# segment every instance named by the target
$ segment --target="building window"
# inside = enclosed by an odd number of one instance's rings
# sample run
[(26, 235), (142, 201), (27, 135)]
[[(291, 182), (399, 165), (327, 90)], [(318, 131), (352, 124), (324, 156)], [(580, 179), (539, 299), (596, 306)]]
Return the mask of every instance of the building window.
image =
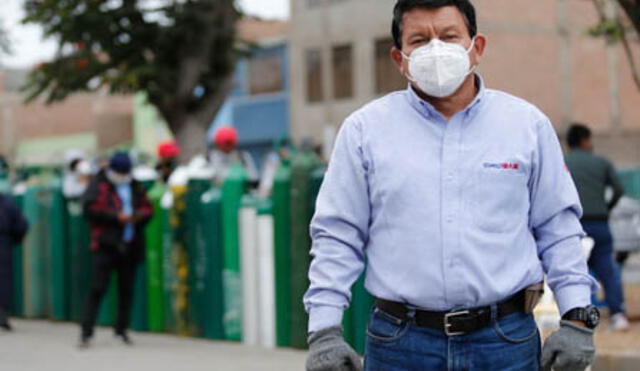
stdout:
[(249, 91), (251, 95), (269, 93), (273, 93), (282, 91), (282, 78), (281, 59), (279, 55), (262, 55), (250, 59), (248, 68), (249, 70)]
[(307, 98), (308, 102), (319, 102), (323, 100), (322, 66), (322, 54), (320, 49), (311, 49), (306, 52), (306, 70), (307, 92)]
[(384, 39), (376, 40), (375, 45), (375, 74), (376, 94), (382, 94), (406, 88), (407, 84), (406, 78), (400, 74), (397, 67), (390, 57), (389, 53), (393, 45), (393, 41), (390, 37)]
[(332, 53), (333, 77), (334, 98), (338, 99), (351, 98), (353, 95), (353, 90), (352, 45), (341, 45), (333, 48)]

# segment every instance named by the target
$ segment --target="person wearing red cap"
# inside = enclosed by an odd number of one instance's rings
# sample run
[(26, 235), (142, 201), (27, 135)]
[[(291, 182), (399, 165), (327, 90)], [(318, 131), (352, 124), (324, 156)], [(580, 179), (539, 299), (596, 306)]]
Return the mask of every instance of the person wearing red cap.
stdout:
[(159, 144), (157, 148), (157, 153), (159, 160), (156, 169), (162, 181), (166, 183), (173, 172), (177, 166), (178, 162), (178, 157), (181, 153), (181, 149), (177, 143), (173, 141), (167, 141)]
[(254, 161), (246, 151), (240, 151), (236, 150), (238, 143), (238, 132), (234, 127), (228, 126), (222, 126), (215, 131), (212, 140), (215, 147), (209, 156), (209, 161), (214, 173), (214, 180), (216, 184), (220, 185), (223, 181), (229, 166), (234, 163), (241, 163), (245, 168), (250, 182), (257, 184), (258, 180), (257, 172)]
[(219, 128), (215, 133), (213, 138), (215, 146), (222, 151), (227, 154), (231, 153), (236, 147), (238, 142), (238, 135), (237, 130), (233, 127), (229, 126), (225, 126)]

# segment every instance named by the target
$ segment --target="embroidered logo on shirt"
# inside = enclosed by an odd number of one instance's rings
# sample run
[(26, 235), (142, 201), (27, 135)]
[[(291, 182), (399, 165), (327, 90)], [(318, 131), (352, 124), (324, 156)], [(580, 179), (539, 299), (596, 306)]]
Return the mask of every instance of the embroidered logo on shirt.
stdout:
[(504, 163), (485, 163), (483, 164), (484, 168), (500, 169), (505, 170), (516, 170), (520, 169), (520, 164), (518, 163), (510, 163), (506, 162)]

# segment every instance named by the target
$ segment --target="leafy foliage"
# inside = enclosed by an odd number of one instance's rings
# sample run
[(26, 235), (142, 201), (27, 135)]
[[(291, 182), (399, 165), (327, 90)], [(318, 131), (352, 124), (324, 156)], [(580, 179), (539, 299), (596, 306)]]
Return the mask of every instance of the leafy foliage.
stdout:
[(632, 48), (628, 35), (634, 29), (637, 36), (640, 36), (640, 0), (617, 0), (619, 8), (624, 15), (622, 16), (611, 16), (606, 10), (606, 0), (591, 0), (597, 10), (599, 17), (599, 23), (587, 31), (589, 34), (595, 37), (604, 37), (609, 44), (613, 44), (620, 43), (623, 48), (631, 69), (632, 79), (640, 91), (640, 71), (636, 65), (635, 57)]
[(207, 125), (215, 114), (228, 88), (228, 81), (239, 53), (235, 39), (235, 23), (239, 16), (232, 0), (27, 0), (25, 4), (26, 16), (22, 22), (38, 24), (43, 28), (45, 36), (57, 40), (58, 46), (56, 57), (50, 62), (38, 65), (30, 74), (24, 89), (28, 102), (43, 95), (48, 103), (62, 100), (75, 92), (92, 91), (105, 87), (112, 93), (124, 93), (145, 92), (150, 102), (155, 105), (174, 131), (187, 121)]
[(10, 54), (11, 52), (10, 41), (6, 30), (4, 29), (3, 24), (1, 18), (0, 20), (0, 55), (5, 54)]

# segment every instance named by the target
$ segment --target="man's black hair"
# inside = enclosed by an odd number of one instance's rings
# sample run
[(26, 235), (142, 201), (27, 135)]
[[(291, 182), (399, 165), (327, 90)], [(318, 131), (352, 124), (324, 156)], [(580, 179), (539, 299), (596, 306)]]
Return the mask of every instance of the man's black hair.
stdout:
[(0, 154), (0, 170), (7, 171), (8, 171), (9, 167), (8, 162), (4, 156)]
[(567, 133), (567, 142), (569, 147), (573, 149), (574, 148), (579, 148), (583, 140), (591, 139), (591, 131), (586, 125), (579, 123), (573, 123), (570, 127)]
[(83, 159), (77, 158), (75, 159), (73, 159), (69, 164), (69, 169), (71, 172), (75, 172), (78, 165), (82, 160)]
[(404, 14), (416, 8), (424, 8), (433, 9), (448, 6), (454, 6), (458, 8), (465, 19), (469, 33), (472, 38), (477, 35), (477, 26), (475, 9), (472, 3), (468, 0), (398, 0), (394, 8), (392, 26), (392, 34), (395, 47), (398, 49), (402, 49), (402, 23)]

